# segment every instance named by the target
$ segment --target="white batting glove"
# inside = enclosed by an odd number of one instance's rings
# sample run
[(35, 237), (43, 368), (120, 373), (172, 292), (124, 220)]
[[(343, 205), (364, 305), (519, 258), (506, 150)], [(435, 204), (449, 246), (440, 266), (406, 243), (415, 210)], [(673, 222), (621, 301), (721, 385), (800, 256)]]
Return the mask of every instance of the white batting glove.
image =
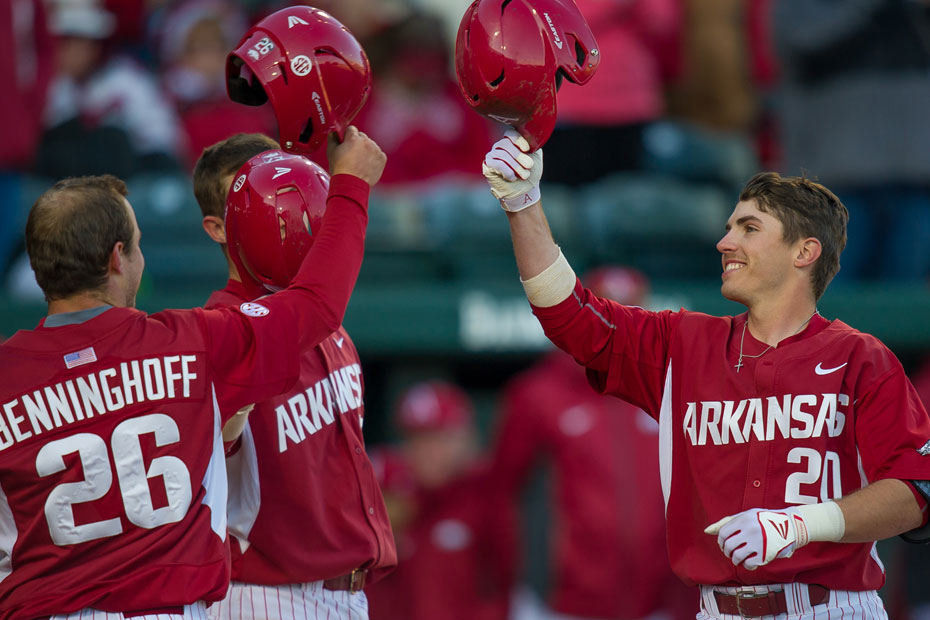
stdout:
[(722, 519), (706, 528), (705, 533), (718, 536), (717, 541), (724, 554), (737, 566), (741, 565), (748, 570), (754, 570), (769, 563), (775, 559), (791, 557), (795, 551), (812, 541), (840, 541), (845, 531), (845, 522), (842, 511), (835, 502), (785, 508), (780, 510), (751, 509)]
[(515, 212), (536, 204), (540, 199), (539, 183), (543, 169), (542, 152), (541, 148), (531, 153), (529, 143), (515, 131), (509, 129), (503, 138), (495, 143), (483, 162), (482, 170), (490, 186), (492, 194), (501, 201), (502, 208), (507, 211)]

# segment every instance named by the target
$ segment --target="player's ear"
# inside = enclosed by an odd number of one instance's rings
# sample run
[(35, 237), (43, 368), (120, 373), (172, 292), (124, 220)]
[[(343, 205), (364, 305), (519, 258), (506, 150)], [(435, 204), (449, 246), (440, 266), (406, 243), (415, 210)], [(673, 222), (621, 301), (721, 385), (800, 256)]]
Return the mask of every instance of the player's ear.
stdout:
[(220, 244), (226, 244), (227, 242), (224, 222), (222, 218), (215, 216), (204, 216), (202, 223), (203, 228), (208, 236), (214, 241)]
[(820, 241), (812, 236), (799, 242), (797, 253), (794, 263), (796, 267), (802, 268), (813, 264), (822, 255), (822, 246)]
[(114, 245), (109, 256), (108, 266), (108, 270), (110, 273), (121, 274), (123, 273), (123, 264), (124, 257), (123, 253), (125, 248), (123, 242), (119, 241), (114, 244)]

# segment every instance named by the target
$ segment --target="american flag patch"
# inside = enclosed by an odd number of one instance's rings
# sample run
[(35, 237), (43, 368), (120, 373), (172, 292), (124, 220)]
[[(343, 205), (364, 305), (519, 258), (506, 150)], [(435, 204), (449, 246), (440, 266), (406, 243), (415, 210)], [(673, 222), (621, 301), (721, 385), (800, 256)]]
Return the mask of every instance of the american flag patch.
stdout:
[(89, 347), (78, 351), (64, 355), (64, 360), (67, 368), (70, 369), (78, 366), (97, 361), (97, 358), (93, 347)]

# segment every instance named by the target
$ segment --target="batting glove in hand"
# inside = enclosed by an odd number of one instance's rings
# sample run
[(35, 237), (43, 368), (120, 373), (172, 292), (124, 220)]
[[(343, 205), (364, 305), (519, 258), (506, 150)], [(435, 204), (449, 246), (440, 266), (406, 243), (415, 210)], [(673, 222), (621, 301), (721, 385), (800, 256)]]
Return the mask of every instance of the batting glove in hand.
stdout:
[(542, 152), (541, 148), (531, 153), (529, 143), (515, 131), (508, 130), (503, 138), (495, 143), (486, 156), (482, 166), (483, 173), (488, 181), (493, 195), (501, 201), (502, 208), (507, 211), (515, 212), (536, 204), (540, 199), (539, 183), (543, 169)]
[(722, 519), (706, 528), (705, 533), (718, 536), (717, 541), (722, 551), (737, 566), (743, 565), (747, 570), (755, 570), (777, 558), (787, 558), (810, 541), (809, 530), (804, 518), (794, 506), (780, 510), (751, 509)]

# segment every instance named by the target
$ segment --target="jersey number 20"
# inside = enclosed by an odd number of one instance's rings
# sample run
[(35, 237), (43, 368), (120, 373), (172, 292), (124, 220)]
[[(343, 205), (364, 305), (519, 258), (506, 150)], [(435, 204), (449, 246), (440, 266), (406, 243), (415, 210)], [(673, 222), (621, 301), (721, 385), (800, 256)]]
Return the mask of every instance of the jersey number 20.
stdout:
[[(115, 426), (110, 442), (120, 491), (126, 515), (129, 521), (137, 526), (149, 529), (182, 520), (192, 500), (190, 475), (186, 465), (177, 457), (165, 455), (153, 459), (146, 471), (139, 439), (140, 434), (153, 434), (157, 447), (179, 442), (179, 430), (174, 420), (165, 414), (156, 413), (126, 420)], [(68, 545), (120, 534), (123, 530), (119, 517), (79, 525), (75, 523), (72, 505), (101, 499), (110, 489), (113, 479), (106, 442), (100, 436), (90, 433), (80, 433), (49, 443), (42, 447), (37, 456), (36, 467), (39, 477), (45, 477), (65, 470), (64, 455), (78, 453), (84, 475), (84, 481), (63, 483), (53, 488), (45, 504), (45, 513), (53, 543), (59, 545)], [(168, 505), (154, 509), (148, 480), (159, 476), (163, 477)]]

